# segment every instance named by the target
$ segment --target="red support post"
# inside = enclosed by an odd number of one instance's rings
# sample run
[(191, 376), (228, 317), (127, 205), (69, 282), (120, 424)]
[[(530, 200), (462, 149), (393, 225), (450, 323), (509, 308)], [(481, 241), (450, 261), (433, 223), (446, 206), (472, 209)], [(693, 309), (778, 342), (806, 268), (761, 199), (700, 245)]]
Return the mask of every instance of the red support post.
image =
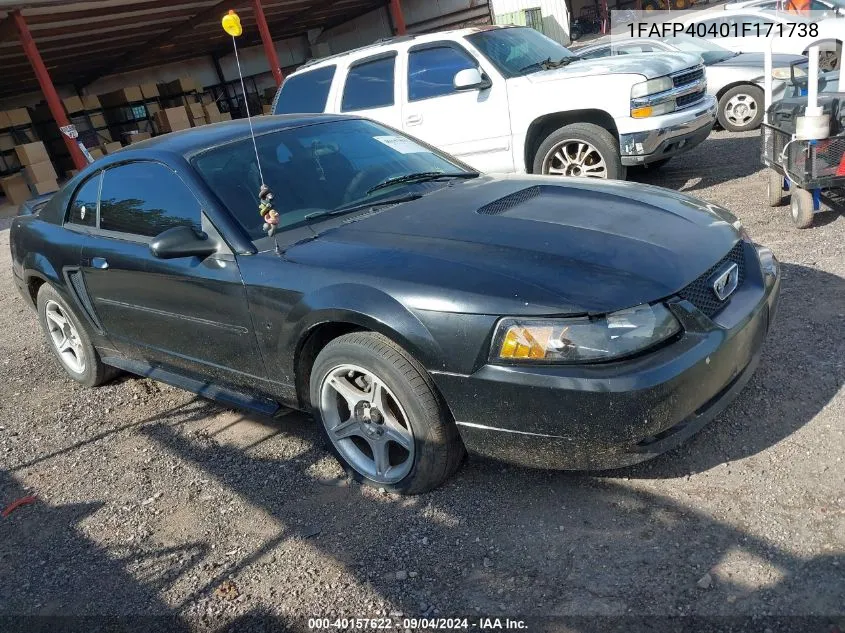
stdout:
[(283, 77), (274, 43), (273, 42), (262, 6), (261, 0), (252, 0), (254, 12), (266, 56), (275, 80), (279, 87), (283, 81)]
[[(24, 18), (18, 9), (10, 14), (17, 29), (22, 46), (35, 74), (52, 115), (59, 128), (70, 124), (61, 100), (58, 95)], [(83, 169), (88, 163), (76, 141), (66, 136), (62, 135), (71, 157), (77, 170)]]
[(392, 19), (395, 29), (397, 35), (405, 35), (407, 32), (406, 26), (400, 0), (390, 0), (390, 8)]

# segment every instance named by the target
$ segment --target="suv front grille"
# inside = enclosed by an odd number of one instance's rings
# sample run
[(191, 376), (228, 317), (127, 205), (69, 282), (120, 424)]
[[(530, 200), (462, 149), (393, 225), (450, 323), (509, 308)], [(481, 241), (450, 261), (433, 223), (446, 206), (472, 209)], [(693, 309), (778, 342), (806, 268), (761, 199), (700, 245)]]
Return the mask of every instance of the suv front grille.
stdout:
[(681, 96), (676, 99), (676, 107), (679, 109), (691, 106), (700, 101), (704, 98), (705, 92), (701, 91), (702, 92), (693, 93)]
[(681, 87), (701, 80), (704, 76), (704, 68), (697, 68), (692, 70), (682, 72), (672, 76), (674, 87)]
[(719, 300), (711, 286), (710, 279), (714, 273), (727, 263), (736, 263), (738, 270), (738, 276), (737, 291), (742, 286), (745, 276), (745, 260), (743, 242), (739, 241), (728, 254), (694, 281), (678, 293), (681, 298), (690, 302), (698, 309), (709, 317), (713, 317), (730, 302), (731, 296), (724, 301)]

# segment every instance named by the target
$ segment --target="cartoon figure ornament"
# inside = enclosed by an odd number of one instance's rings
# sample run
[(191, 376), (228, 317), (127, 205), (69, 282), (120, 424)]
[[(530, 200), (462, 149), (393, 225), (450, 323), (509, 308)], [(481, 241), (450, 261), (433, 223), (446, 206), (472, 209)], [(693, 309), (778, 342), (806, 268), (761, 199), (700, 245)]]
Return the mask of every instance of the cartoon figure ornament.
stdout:
[(262, 184), (259, 193), (260, 204), (259, 205), (259, 212), (264, 220), (263, 230), (270, 236), (274, 236), (279, 220), (279, 214), (273, 207), (273, 199), (274, 195), (267, 185)]

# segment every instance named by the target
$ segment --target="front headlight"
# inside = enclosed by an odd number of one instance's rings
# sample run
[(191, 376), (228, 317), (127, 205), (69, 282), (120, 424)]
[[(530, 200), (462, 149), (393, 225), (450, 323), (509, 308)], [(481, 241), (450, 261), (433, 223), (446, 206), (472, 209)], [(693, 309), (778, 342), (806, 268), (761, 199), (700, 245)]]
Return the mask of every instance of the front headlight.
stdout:
[(636, 98), (643, 97), (671, 90), (674, 86), (673, 80), (668, 75), (636, 84), (632, 87), (631, 94), (631, 99)]
[(632, 355), (655, 345), (677, 334), (682, 327), (664, 304), (649, 305), (645, 304), (597, 318), (550, 319), (546, 318), (506, 318), (499, 322), (493, 341), (491, 361), (508, 362), (577, 363), (605, 361)]
[[(789, 67), (780, 67), (778, 68), (774, 68), (772, 72), (772, 78), (780, 80), (790, 80), (792, 77), (792, 69)], [(794, 77), (802, 77), (807, 76), (806, 70), (797, 66), (794, 69)]]

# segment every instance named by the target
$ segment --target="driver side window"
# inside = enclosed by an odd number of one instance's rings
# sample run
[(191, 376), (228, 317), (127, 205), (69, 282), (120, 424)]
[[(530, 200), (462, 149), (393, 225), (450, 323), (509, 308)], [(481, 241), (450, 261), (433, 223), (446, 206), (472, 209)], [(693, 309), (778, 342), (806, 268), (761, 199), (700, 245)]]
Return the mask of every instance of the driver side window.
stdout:
[(408, 58), (408, 95), (410, 101), (417, 101), (430, 98), (447, 95), (457, 92), (454, 86), (455, 75), (461, 70), (478, 68), (478, 63), (472, 57), (452, 46), (437, 46), (411, 51)]

